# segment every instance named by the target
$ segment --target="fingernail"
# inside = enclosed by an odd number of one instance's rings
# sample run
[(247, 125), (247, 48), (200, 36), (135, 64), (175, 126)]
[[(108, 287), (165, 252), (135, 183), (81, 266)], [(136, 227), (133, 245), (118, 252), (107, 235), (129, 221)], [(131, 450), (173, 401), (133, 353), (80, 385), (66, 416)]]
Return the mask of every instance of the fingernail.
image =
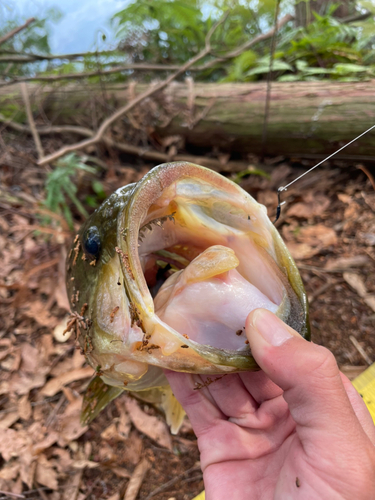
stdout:
[(289, 339), (294, 336), (299, 336), (297, 332), (295, 332), (285, 325), (279, 318), (269, 311), (264, 309), (259, 309), (254, 311), (251, 318), (251, 326), (256, 329), (259, 334), (263, 337), (266, 342), (274, 346), (280, 346)]

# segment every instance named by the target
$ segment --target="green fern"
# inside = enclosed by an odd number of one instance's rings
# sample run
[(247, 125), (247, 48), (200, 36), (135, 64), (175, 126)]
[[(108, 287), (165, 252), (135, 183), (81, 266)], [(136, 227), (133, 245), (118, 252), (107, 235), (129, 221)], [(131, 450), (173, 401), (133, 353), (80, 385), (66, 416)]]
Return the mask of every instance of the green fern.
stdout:
[(94, 174), (96, 173), (96, 169), (87, 165), (82, 162), (81, 158), (74, 153), (65, 156), (58, 161), (54, 170), (47, 174), (46, 187), (46, 199), (44, 203), (47, 208), (53, 212), (63, 214), (69, 226), (73, 229), (73, 218), (71, 210), (69, 206), (69, 201), (73, 204), (81, 215), (86, 218), (89, 215), (77, 196), (77, 188), (73, 179), (79, 170)]

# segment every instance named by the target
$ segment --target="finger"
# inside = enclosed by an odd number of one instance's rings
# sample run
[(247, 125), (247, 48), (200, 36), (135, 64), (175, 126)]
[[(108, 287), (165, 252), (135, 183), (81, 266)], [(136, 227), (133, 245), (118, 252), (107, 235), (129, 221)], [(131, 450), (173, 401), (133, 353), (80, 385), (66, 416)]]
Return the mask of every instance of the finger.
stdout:
[(343, 384), (351, 404), (356, 415), (362, 427), (370, 439), (375, 446), (375, 426), (372, 418), (362, 398), (350, 381), (343, 373), (340, 373)]
[(242, 381), (244, 385), (248, 391), (259, 405), (266, 401), (271, 400), (280, 396), (284, 391), (274, 383), (270, 379), (262, 370), (255, 372), (248, 372), (239, 374)]
[(292, 416), (298, 427), (301, 439), (310, 439), (314, 430), (318, 430), (320, 437), (331, 435), (341, 435), (351, 427), (353, 433), (358, 432), (363, 433), (347, 395), (342, 382), (337, 364), (333, 356), (327, 349), (304, 340), (300, 335), (267, 310), (257, 309), (250, 314), (246, 323), (246, 332), (253, 355), (259, 365), (275, 384), (284, 390), (284, 398), (287, 402)]
[[(227, 374), (229, 375), (210, 378), (214, 381), (207, 386), (207, 388), (219, 409), (229, 418), (236, 423), (243, 426), (250, 425), (253, 421), (253, 417), (259, 406), (247, 390), (238, 374)], [(202, 380), (207, 380), (204, 376)]]
[(226, 419), (226, 417), (214, 403), (210, 395), (207, 396), (207, 388), (196, 390), (196, 382), (194, 379), (194, 375), (185, 373), (176, 372), (165, 370), (164, 372), (175, 396), (182, 406), (187, 414), (195, 432), (198, 437), (206, 432), (220, 420)]

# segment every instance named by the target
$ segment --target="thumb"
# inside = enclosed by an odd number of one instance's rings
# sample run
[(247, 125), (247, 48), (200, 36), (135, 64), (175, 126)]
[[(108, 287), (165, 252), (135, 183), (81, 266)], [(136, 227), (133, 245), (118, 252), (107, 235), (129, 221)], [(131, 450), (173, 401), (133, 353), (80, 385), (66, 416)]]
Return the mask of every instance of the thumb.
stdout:
[(259, 365), (272, 381), (284, 390), (284, 398), (288, 404), (292, 416), (297, 425), (301, 427), (298, 432), (307, 431), (307, 436), (311, 436), (311, 430), (315, 429), (338, 436), (338, 432), (347, 430), (351, 425), (360, 427), (345, 390), (336, 361), (332, 353), (325, 348), (306, 341), (295, 331), (284, 323), (272, 313), (264, 309), (258, 309), (249, 314), (246, 324), (246, 332), (253, 356)]

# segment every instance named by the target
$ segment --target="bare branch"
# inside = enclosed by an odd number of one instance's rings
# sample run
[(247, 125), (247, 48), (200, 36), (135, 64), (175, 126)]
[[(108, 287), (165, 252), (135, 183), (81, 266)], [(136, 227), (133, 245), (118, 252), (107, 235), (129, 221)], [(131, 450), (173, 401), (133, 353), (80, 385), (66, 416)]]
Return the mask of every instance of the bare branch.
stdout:
[[(39, 135), (47, 135), (55, 133), (73, 133), (87, 137), (92, 137), (94, 134), (94, 132), (88, 128), (76, 126), (66, 125), (64, 126), (56, 126), (38, 127), (36, 130)], [(31, 129), (29, 126), (20, 124), (4, 117), (4, 116), (0, 114), (0, 122), (9, 127), (19, 132), (31, 133)]]
[(44, 157), (44, 153), (38, 132), (37, 131), (33, 117), (29, 99), (29, 96), (26, 83), (21, 83), (21, 90), (26, 110), (28, 120), (37, 151), (39, 160)]
[(115, 74), (130, 70), (145, 71), (165, 71), (178, 70), (180, 66), (176, 65), (143, 64), (142, 64), (137, 63), (133, 64), (129, 64), (122, 66), (117, 66), (108, 70), (86, 72), (84, 73), (72, 73), (61, 75), (38, 76), (34, 76), (18, 78), (14, 78), (8, 82), (0, 82), (0, 87), (11, 85), (17, 83), (33, 81), (39, 81), (54, 82), (54, 81), (82, 79), (94, 76)]
[(96, 59), (102, 56), (107, 56), (115, 54), (118, 56), (122, 55), (119, 50), (115, 49), (116, 50), (110, 50), (98, 52), (71, 53), (69, 54), (35, 54), (24, 52), (18, 52), (14, 50), (1, 50), (0, 62), (5, 62), (28, 63), (36, 62), (44, 60), (49, 60), (49, 61), (57, 59), (64, 60), (72, 60), (92, 57)]
[[(200, 157), (199, 156), (179, 154), (177, 155), (171, 155), (170, 154), (138, 147), (125, 142), (117, 142), (107, 136), (103, 136), (101, 141), (108, 146), (119, 150), (130, 155), (138, 156), (146, 160), (159, 162), (184, 161), (196, 163), (216, 171), (227, 172), (241, 172), (248, 168), (248, 162), (240, 161), (231, 161), (224, 163), (217, 159), (204, 156)], [(38, 127), (37, 131), (39, 135), (57, 134), (66, 133), (72, 133), (86, 137), (93, 137), (94, 131), (84, 127), (65, 125), (67, 126), (58, 126)], [(19, 132), (27, 133), (31, 134), (31, 130), (29, 126), (20, 124), (6, 118), (0, 115), (0, 122), (13, 129)]]
[(36, 20), (35, 18), (29, 18), (24, 24), (17, 27), (7, 33), (1, 37), (0, 38), (0, 45), (2, 45), (21, 31), (28, 27), (28, 26)]
[(197, 62), (211, 53), (210, 40), (217, 27), (226, 19), (224, 18), (216, 23), (207, 36), (205, 42), (205, 48), (194, 57), (181, 66), (178, 70), (163, 81), (156, 85), (151, 87), (146, 91), (138, 96), (127, 104), (118, 110), (105, 120), (103, 122), (93, 137), (72, 145), (66, 146), (55, 152), (39, 160), (37, 164), (44, 165), (53, 161), (70, 152), (93, 145), (100, 141), (103, 137), (108, 127), (124, 114), (128, 112), (145, 99), (165, 88), (176, 78), (187, 71), (192, 66)]
[(211, 68), (220, 62), (223, 62), (229, 59), (235, 58), (255, 44), (273, 37), (275, 30), (277, 31), (288, 22), (295, 18), (291, 14), (287, 14), (277, 22), (276, 28), (275, 26), (266, 33), (257, 36), (234, 50), (207, 63), (199, 67), (200, 71)]
[[(74, 79), (82, 79), (100, 75), (101, 76), (109, 75), (119, 73), (126, 71), (177, 71), (181, 67), (177, 65), (169, 65), (146, 63), (130, 63), (111, 68), (107, 70), (95, 71), (80, 73), (71, 73), (63, 75), (35, 76), (15, 78), (7, 82), (0, 82), (1, 87), (27, 81), (43, 81), (50, 82)], [(258, 36), (234, 50), (216, 58), (202, 65), (190, 67), (188, 71), (198, 72), (213, 68), (218, 64), (227, 61), (236, 57), (255, 44), (268, 39), (274, 35), (275, 30), (273, 27), (271, 30)], [(277, 25), (277, 31), (294, 17), (289, 14), (280, 19)], [(61, 55), (59, 56), (43, 56), (43, 59), (53, 59), (64, 58), (69, 59), (69, 55)], [(71, 58), (83, 56), (85, 54), (72, 54)], [(11, 57), (2, 60), (0, 56), (0, 62), (11, 61)], [(42, 61), (42, 56), (32, 56), (37, 58)]]

